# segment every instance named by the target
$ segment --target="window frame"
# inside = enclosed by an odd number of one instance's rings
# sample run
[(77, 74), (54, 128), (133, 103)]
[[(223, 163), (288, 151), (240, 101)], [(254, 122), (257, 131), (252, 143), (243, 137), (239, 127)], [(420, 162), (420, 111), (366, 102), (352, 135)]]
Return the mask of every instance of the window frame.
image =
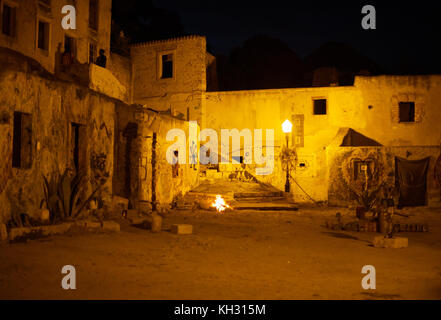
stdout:
[[(167, 81), (176, 79), (176, 50), (166, 50), (168, 51), (163, 51), (157, 52), (157, 80), (162, 80)], [(164, 78), (163, 75), (163, 59), (162, 57), (166, 55), (172, 55), (172, 77), (168, 77)]]
[[(1, 30), (0, 31), (0, 35), (7, 37), (11, 39), (16, 39), (18, 34), (17, 30), (18, 28), (17, 17), (17, 12), (18, 4), (14, 2), (8, 1), (2, 1), (0, 0), (0, 26)], [(3, 18), (4, 6), (7, 6), (12, 9), (13, 15), (13, 21), (12, 21), (10, 26), (12, 30), (12, 34), (10, 35), (3, 32)]]
[[(96, 60), (98, 56), (98, 42), (96, 40), (90, 39), (89, 38), (88, 47), (88, 63), (91, 64), (95, 64)], [(94, 45), (95, 49), (93, 59), (92, 57), (92, 61), (90, 61), (91, 55), (90, 56), (91, 50), (91, 45)]]
[[(44, 17), (39, 15), (36, 19), (36, 47), (40, 52), (46, 54), (44, 55), (49, 55), (51, 51), (51, 32), (52, 34), (51, 22), (50, 20)], [(39, 46), (39, 38), (40, 22), (47, 24), (48, 28), (47, 37), (48, 37), (47, 42), (47, 49), (41, 48)]]
[[(327, 116), (329, 113), (329, 106), (327, 97), (313, 97), (312, 100), (312, 114), (315, 116)], [(320, 101), (323, 100), (325, 101), (325, 113), (316, 113), (316, 101)]]
[[(99, 28), (99, 21), (100, 5), (100, 1), (98, 0), (89, 0), (89, 10), (88, 23), (88, 29), (96, 33), (98, 32)], [(96, 1), (96, 15), (95, 20), (96, 18), (96, 23), (95, 21), (96, 26), (91, 26), (91, 10), (90, 12), (91, 5), (90, 5), (92, 1)]]
[[(413, 101), (399, 101), (398, 104), (398, 122), (400, 123), (407, 124), (411, 124), (416, 122), (415, 112), (416, 110), (415, 102)], [(408, 115), (410, 120), (407, 121), (402, 119), (401, 114), (402, 116), (402, 111), (401, 109), (403, 105), (409, 105), (409, 113)]]

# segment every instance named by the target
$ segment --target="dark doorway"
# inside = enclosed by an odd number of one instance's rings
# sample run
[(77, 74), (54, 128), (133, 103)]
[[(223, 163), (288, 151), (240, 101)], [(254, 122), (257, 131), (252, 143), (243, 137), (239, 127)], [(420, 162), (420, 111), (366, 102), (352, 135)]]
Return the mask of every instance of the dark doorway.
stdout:
[(76, 173), (77, 172), (85, 170), (86, 164), (86, 155), (87, 147), (85, 139), (86, 137), (85, 126), (77, 123), (71, 123), (71, 160), (72, 160), (71, 164)]
[[(134, 143), (138, 133), (138, 125), (135, 123), (129, 122), (123, 131), (123, 137), (125, 138), (124, 159), (123, 173), (124, 177), (124, 183), (123, 196), (131, 200), (132, 200), (132, 196), (136, 194), (135, 189), (137, 189), (137, 185), (138, 181), (137, 179), (138, 175), (137, 171), (138, 169), (138, 160), (137, 151), (134, 147)], [(133, 205), (132, 201), (131, 201), (130, 205)]]
[(427, 175), (430, 159), (430, 157), (419, 160), (409, 160), (397, 157), (395, 157), (395, 169), (396, 185), (399, 189), (399, 198), (398, 205), (403, 207), (406, 206), (424, 206), (427, 202)]

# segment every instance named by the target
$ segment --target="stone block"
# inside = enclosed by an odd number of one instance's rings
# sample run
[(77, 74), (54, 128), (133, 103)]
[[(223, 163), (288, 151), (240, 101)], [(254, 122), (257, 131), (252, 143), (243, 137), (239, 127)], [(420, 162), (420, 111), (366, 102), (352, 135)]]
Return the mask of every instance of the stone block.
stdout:
[(12, 240), (13, 240), (19, 237), (23, 236), (32, 232), (32, 228), (26, 227), (24, 228), (11, 228), (9, 234), (9, 239)]
[(8, 239), (8, 235), (6, 225), (2, 223), (0, 223), (0, 242), (2, 241), (6, 241)]
[(408, 238), (402, 237), (385, 238), (384, 236), (378, 236), (374, 238), (374, 246), (380, 248), (404, 248), (408, 247)]
[(86, 228), (95, 229), (100, 229), (101, 227), (101, 222), (90, 221), (86, 221), (86, 225), (85, 223)]
[(102, 229), (105, 231), (116, 232), (120, 232), (120, 225), (117, 223), (113, 221), (104, 221), (102, 225)]
[(184, 224), (174, 224), (173, 226), (172, 224), (171, 231), (172, 233), (181, 235), (192, 234), (193, 232), (193, 227), (192, 225)]
[(73, 223), (63, 223), (61, 224), (57, 225), (43, 226), (38, 228), (41, 230), (42, 235), (48, 236), (50, 235), (63, 234), (67, 232), (71, 228), (72, 224)]

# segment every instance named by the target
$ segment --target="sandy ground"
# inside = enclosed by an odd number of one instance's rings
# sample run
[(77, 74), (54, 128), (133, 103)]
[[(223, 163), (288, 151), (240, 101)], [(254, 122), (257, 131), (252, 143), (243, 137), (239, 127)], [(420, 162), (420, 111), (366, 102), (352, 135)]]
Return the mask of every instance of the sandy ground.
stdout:
[[(415, 216), (408, 219), (429, 222), (430, 233), (400, 233), (409, 238), (409, 247), (405, 249), (381, 249), (370, 246), (375, 233), (344, 232), (328, 230), (322, 226), (324, 221), (340, 210), (344, 215), (353, 214), (348, 209), (314, 208), (300, 208), (299, 212), (233, 212), (222, 214), (207, 211), (175, 212), (165, 219), (165, 229), (174, 223), (186, 223), (194, 225), (194, 235), (175, 235), (167, 231), (157, 234), (123, 223), (121, 234), (104, 234), (78, 233), (0, 246), (0, 299), (258, 299), (441, 299), (441, 210), (416, 209), (408, 212)], [(60, 284), (62, 279), (61, 268), (69, 264), (75, 266), (77, 271), (77, 289), (64, 291)], [(373, 265), (376, 269), (378, 289), (369, 291), (362, 289), (361, 284), (362, 277), (361, 270), (364, 265)]]

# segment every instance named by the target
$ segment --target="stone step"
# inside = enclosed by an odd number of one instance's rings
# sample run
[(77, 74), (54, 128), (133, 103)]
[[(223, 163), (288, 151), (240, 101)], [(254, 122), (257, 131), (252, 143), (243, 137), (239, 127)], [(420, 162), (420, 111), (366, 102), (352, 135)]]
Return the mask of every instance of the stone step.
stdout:
[(243, 202), (254, 202), (259, 203), (259, 202), (263, 203), (268, 202), (286, 202), (287, 199), (284, 197), (251, 197), (247, 198), (234, 198), (238, 201)]
[(263, 191), (259, 192), (246, 192), (234, 193), (234, 198), (240, 200), (238, 199), (249, 198), (253, 198), (272, 197), (283, 197), (284, 195), (284, 193), (283, 192), (275, 191)]
[(277, 203), (267, 202), (263, 203), (243, 202), (239, 202), (234, 205), (234, 210), (246, 210), (267, 211), (298, 211), (297, 207), (291, 204), (287, 203)]

